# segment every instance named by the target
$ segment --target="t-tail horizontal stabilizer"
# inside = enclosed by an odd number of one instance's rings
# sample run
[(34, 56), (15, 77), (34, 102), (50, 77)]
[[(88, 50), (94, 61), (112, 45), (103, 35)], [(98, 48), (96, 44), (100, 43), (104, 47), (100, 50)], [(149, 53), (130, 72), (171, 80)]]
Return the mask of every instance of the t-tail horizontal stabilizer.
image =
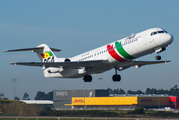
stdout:
[[(19, 49), (7, 50), (3, 52), (11, 52), (24, 51), (32, 51), (43, 50), (45, 48), (43, 47), (37, 47), (33, 48), (29, 48)], [(50, 48), (51, 50), (57, 52), (62, 51), (60, 49), (52, 48)]]
[(57, 57), (55, 55), (53, 52), (54, 50), (56, 52), (61, 51), (61, 50), (53, 48), (49, 48), (48, 45), (44, 44), (40, 44), (39, 46), (32, 48), (27, 48), (19, 49), (7, 50), (3, 52), (9, 52), (24, 51), (29, 51), (36, 52), (38, 56), (42, 62), (55, 62)]

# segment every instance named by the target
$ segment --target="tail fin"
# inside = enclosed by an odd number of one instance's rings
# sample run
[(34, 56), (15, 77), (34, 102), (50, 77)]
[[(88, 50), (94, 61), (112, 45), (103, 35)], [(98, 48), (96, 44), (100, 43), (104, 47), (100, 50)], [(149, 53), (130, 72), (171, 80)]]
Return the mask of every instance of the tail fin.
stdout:
[(46, 44), (42, 44), (40, 45), (35, 48), (26, 48), (22, 49), (8, 50), (7, 50), (3, 52), (8, 52), (23, 51), (28, 51), (33, 50), (31, 51), (36, 52), (42, 62), (55, 62), (57, 58), (53, 52), (54, 51), (59, 52), (57, 51), (61, 51), (61, 50), (53, 48), (49, 48)]
[(42, 62), (55, 62), (57, 58), (53, 52), (52, 50), (57, 51), (61, 51), (53, 48), (49, 48), (46, 44), (42, 44), (36, 47), (39, 48), (44, 48), (42, 49), (32, 50), (35, 52), (36, 52)]

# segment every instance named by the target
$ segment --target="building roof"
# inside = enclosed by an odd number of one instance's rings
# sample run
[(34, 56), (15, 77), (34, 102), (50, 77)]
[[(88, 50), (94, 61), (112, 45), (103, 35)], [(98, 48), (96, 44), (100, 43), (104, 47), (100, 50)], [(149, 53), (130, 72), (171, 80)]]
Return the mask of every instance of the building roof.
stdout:
[(173, 95), (163, 94), (111, 94), (108, 96), (113, 97), (130, 97), (134, 96), (147, 97), (175, 97)]

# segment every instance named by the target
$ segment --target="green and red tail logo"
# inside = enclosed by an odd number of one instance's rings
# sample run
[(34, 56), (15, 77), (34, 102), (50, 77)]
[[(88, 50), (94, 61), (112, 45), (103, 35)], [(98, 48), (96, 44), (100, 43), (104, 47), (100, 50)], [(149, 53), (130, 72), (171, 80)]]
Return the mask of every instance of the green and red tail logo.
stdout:
[(47, 51), (44, 53), (40, 55), (44, 58), (42, 59), (44, 59), (48, 58), (54, 55), (53, 54), (50, 50), (49, 52)]
[(114, 49), (113, 45), (107, 45), (107, 48), (110, 55), (116, 60), (120, 62), (124, 62), (128, 60), (134, 59), (134, 57), (127, 53), (124, 49), (121, 44), (121, 42), (119, 43), (120, 42), (115, 42), (115, 48), (116, 48), (118, 52), (121, 56), (118, 55)]
[(54, 56), (52, 52), (50, 51), (44, 51), (46, 52), (40, 55), (43, 57), (43, 62), (54, 62)]

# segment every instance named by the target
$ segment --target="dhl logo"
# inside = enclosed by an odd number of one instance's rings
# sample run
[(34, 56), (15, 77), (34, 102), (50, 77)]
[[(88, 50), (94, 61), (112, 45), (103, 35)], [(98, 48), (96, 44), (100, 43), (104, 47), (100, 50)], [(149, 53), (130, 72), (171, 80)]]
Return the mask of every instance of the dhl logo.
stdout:
[(76, 99), (72, 102), (77, 103), (84, 103), (83, 99)]
[(138, 102), (156, 102), (151, 99), (142, 99)]

